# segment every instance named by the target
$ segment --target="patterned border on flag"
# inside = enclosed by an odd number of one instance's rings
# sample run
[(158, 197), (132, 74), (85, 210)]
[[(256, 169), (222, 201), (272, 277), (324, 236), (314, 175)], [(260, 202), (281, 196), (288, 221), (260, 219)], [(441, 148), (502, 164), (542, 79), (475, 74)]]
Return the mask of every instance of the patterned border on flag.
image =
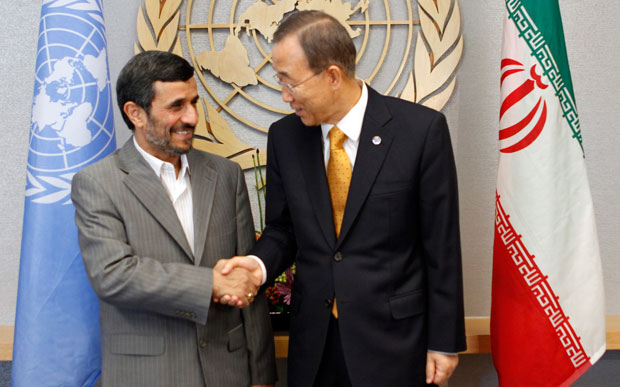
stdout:
[(543, 67), (544, 73), (549, 79), (553, 85), (565, 118), (572, 130), (573, 134), (573, 138), (577, 139), (583, 152), (582, 137), (577, 109), (571, 94), (565, 84), (560, 70), (556, 63), (551, 51), (543, 35), (531, 18), (525, 7), (520, 0), (507, 0), (506, 3), (509, 16), (513, 21), (520, 33), (520, 37), (524, 38), (529, 47), (541, 66)]
[(538, 302), (539, 306), (543, 309), (549, 321), (555, 330), (560, 341), (575, 368), (579, 367), (589, 360), (581, 343), (567, 317), (558, 302), (558, 298), (553, 291), (547, 279), (534, 261), (535, 256), (530, 254), (509, 220), (510, 216), (505, 213), (500, 201), (500, 196), (496, 194), (496, 231), (510, 254), (514, 263), (524, 282)]

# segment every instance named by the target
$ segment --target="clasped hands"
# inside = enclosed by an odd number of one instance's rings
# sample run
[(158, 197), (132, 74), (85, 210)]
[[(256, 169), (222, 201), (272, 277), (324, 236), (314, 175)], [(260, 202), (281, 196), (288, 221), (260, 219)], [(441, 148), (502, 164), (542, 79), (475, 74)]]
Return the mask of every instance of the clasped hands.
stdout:
[(228, 259), (220, 259), (213, 269), (213, 289), (212, 293), (213, 301), (232, 306), (241, 307), (246, 307), (252, 302), (258, 291), (263, 279), (263, 275), (260, 266), (256, 260), (247, 256), (239, 256)]

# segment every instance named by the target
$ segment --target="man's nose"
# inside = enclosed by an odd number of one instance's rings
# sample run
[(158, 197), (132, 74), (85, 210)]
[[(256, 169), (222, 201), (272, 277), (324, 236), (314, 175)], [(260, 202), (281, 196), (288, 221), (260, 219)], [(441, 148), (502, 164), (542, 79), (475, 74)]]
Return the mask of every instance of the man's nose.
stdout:
[(289, 103), (293, 102), (294, 98), (292, 92), (285, 87), (282, 87), (282, 99), (285, 103)]
[(198, 117), (197, 106), (193, 104), (189, 104), (187, 108), (186, 108), (182, 117), (182, 122), (187, 125), (196, 126), (198, 122)]

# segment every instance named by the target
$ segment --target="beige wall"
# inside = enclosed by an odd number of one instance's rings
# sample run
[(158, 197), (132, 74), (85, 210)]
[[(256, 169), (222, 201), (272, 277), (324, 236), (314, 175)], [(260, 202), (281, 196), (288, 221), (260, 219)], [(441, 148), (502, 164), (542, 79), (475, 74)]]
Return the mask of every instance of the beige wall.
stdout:
[[(489, 315), (495, 181), (497, 158), (497, 126), (499, 90), (498, 85), (503, 3), (499, 0), (461, 0), (465, 51), (458, 73), (458, 82), (455, 94), (445, 109), (452, 132), (459, 173), (465, 285), (466, 313), (470, 316)], [(616, 133), (620, 111), (619, 97), (620, 77), (618, 73), (620, 26), (616, 19), (620, 13), (620, 2), (587, 2), (576, 0), (561, 0), (566, 36), (566, 41), (582, 128), (592, 191), (596, 212), (604, 271), (608, 314), (620, 314), (620, 300), (617, 296), (620, 283), (620, 205), (617, 199), (620, 188), (620, 137)], [(3, 21), (0, 26), (4, 52), (0, 59), (0, 104), (3, 108), (3, 123), (0, 138), (4, 166), (0, 171), (0, 214), (0, 309), (0, 325), (12, 325), (14, 321), (22, 220), (27, 148), (40, 1), (17, 1), (0, 0), (0, 11)], [(132, 54), (138, 1), (106, 0), (104, 11), (108, 33), (110, 65), (113, 83), (122, 66)], [(128, 138), (128, 132), (116, 111), (116, 120), (119, 144)], [(264, 144), (264, 136), (250, 132), (248, 141), (256, 139)]]

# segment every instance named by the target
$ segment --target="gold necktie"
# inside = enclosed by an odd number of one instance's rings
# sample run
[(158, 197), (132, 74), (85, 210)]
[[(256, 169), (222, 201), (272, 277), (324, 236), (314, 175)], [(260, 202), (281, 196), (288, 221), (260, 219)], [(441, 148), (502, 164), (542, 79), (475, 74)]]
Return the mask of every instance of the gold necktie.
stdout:
[[(352, 173), (351, 163), (343, 147), (344, 142), (347, 137), (336, 125), (329, 131), (330, 149), (330, 153), (327, 170), (327, 174), (331, 200), (334, 224), (337, 238), (339, 236), (343, 219)], [(332, 313), (336, 319), (338, 316), (336, 300), (334, 297), (334, 302), (332, 308)]]
[(343, 144), (347, 137), (336, 125), (329, 131), (330, 149), (330, 155), (328, 163), (327, 172), (328, 181), (332, 206), (334, 224), (337, 238), (339, 236), (343, 218), (352, 172), (350, 161), (343, 147)]

